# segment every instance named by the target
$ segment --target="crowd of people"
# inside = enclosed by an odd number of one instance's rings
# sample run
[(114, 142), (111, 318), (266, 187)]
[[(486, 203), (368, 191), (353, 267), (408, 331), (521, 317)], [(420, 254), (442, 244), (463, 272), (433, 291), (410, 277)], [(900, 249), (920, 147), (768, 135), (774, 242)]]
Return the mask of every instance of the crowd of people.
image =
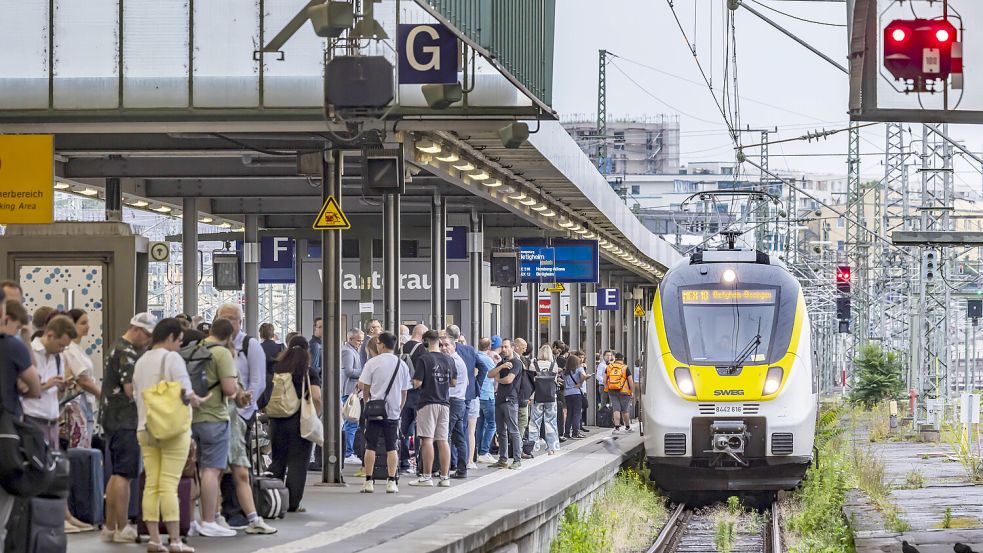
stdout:
[[(324, 361), (321, 319), (316, 320), (310, 340), (294, 332), (279, 341), (273, 324), (260, 325), (258, 339), (243, 331), (243, 314), (238, 304), (221, 305), (210, 322), (189, 314), (158, 320), (149, 313), (134, 314), (125, 332), (108, 348), (101, 384), (95, 380), (91, 359), (80, 344), (89, 331), (88, 314), (78, 309), (63, 311), (41, 306), (29, 317), (17, 281), (0, 281), (0, 397), (4, 411), (41, 429), (51, 450), (101, 450), (107, 471), (101, 539), (112, 544), (137, 542), (131, 494), (136, 493), (151, 552), (193, 552), (181, 534), (221, 537), (277, 532), (260, 514), (254, 479), (261, 474), (280, 481), (287, 493), (286, 512), (301, 512), (308, 470), (320, 470), (322, 455), (304, 417), (320, 417)], [(362, 329), (350, 329), (341, 352), (340, 403), (344, 408), (344, 463), (359, 466), (356, 476), (364, 476), (361, 492), (374, 493), (377, 480), (385, 479), (385, 492), (397, 494), (400, 474), (410, 477), (409, 486), (447, 487), (482, 464), (515, 470), (544, 447), (551, 456), (567, 441), (586, 437), (587, 395), (596, 393), (616, 432), (631, 432), (631, 400), (635, 383), (622, 355), (604, 351), (597, 360), (558, 341), (532, 352), (524, 338), (483, 337), (469, 346), (456, 325), (440, 329), (401, 326), (398, 335), (384, 331), (378, 320), (370, 320)], [(186, 427), (163, 430), (158, 422), (169, 388), (177, 399), (174, 421), (186, 420)], [(65, 506), (65, 533), (97, 530), (80, 515)], [(0, 487), (0, 544), (15, 498)], [(185, 530), (182, 503), (196, 500), (198, 508)]]

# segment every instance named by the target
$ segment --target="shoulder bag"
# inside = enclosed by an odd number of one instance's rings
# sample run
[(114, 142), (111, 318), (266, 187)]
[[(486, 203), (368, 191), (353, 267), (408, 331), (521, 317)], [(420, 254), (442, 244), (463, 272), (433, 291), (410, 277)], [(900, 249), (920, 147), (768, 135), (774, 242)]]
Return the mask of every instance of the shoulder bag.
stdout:
[[(323, 424), (317, 413), (311, 392), (311, 388), (309, 374), (305, 374), (304, 385), (305, 396), (301, 402), (301, 408), (300, 429), (301, 437), (319, 446), (323, 446)], [(356, 397), (353, 393), (351, 397)]]
[(146, 428), (150, 435), (160, 441), (166, 441), (189, 431), (191, 426), (191, 414), (183, 398), (183, 390), (180, 381), (165, 381), (164, 369), (167, 355), (165, 354), (161, 360), (158, 384), (142, 391), (141, 395), (146, 409)]
[(364, 410), (364, 415), (366, 420), (385, 420), (387, 417), (387, 410), (386, 405), (387, 399), (396, 378), (400, 370), (400, 359), (397, 357), (397, 362), (389, 382), (382, 399), (378, 400), (371, 400), (366, 403)]

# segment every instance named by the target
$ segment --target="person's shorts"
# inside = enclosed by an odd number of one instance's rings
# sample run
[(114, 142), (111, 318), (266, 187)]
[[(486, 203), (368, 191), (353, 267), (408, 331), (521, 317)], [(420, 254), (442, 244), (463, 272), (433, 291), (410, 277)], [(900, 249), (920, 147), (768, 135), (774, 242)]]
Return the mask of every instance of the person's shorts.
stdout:
[(449, 405), (431, 404), (427, 404), (420, 408), (417, 415), (417, 433), (420, 437), (427, 438), (433, 438), (437, 441), (446, 441), (449, 433)]
[(247, 445), (247, 424), (238, 414), (233, 405), (230, 411), (230, 431), (228, 460), (229, 464), (244, 467), (251, 467)]
[(192, 424), (192, 436), (198, 443), (198, 464), (200, 468), (208, 468), (224, 470), (227, 468), (229, 459), (229, 449), (230, 431), (228, 422), (200, 422)]
[(384, 437), (386, 452), (396, 451), (397, 447), (397, 439), (399, 420), (393, 419), (394, 420), (387, 419), (385, 420), (368, 420), (365, 431), (366, 448), (373, 448), (378, 442), (380, 434)]
[(468, 420), (478, 420), (480, 413), (480, 399), (476, 398), (468, 402)]
[(612, 411), (615, 412), (629, 412), (632, 404), (632, 397), (631, 395), (615, 392), (609, 392), (609, 399)]
[(112, 467), (112, 474), (130, 480), (136, 479), (140, 474), (141, 450), (137, 437), (137, 430), (120, 429), (106, 432), (106, 448)]

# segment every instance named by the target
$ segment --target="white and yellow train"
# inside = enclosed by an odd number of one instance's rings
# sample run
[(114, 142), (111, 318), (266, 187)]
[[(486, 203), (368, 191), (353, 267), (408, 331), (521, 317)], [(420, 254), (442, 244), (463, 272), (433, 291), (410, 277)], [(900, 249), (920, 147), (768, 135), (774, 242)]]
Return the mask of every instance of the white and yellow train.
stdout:
[(725, 249), (697, 252), (670, 269), (658, 289), (650, 317), (645, 370), (641, 399), (646, 454), (653, 480), (667, 492), (756, 492), (789, 489), (799, 484), (812, 460), (817, 403), (817, 387), (809, 319), (800, 285), (778, 259), (754, 250)]

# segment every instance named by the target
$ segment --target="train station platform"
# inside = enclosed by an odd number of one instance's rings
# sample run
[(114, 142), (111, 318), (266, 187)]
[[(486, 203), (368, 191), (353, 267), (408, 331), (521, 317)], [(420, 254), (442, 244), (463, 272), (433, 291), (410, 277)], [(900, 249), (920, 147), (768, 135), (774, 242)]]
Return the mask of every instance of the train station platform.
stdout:
[[(378, 488), (375, 494), (360, 494), (361, 478), (354, 478), (355, 466), (344, 469), (348, 486), (318, 486), (318, 475), (311, 473), (304, 499), (305, 513), (291, 513), (284, 519), (269, 522), (280, 530), (273, 536), (248, 536), (241, 533), (233, 538), (191, 537), (187, 542), (202, 553), (239, 553), (253, 551), (262, 553), (341, 552), (490, 552), (494, 551), (535, 552), (546, 551), (565, 507), (590, 496), (612, 479), (621, 466), (641, 453), (642, 439), (636, 434), (611, 436), (610, 429), (594, 429), (585, 440), (566, 442), (555, 457), (539, 452), (519, 470), (501, 470), (480, 464), (467, 481), (454, 480), (451, 488), (417, 488), (409, 486), (409, 479), (401, 477), (399, 494), (391, 495)], [(97, 533), (69, 536), (69, 552), (78, 553), (144, 550), (145, 545), (109, 545), (101, 542)]]

